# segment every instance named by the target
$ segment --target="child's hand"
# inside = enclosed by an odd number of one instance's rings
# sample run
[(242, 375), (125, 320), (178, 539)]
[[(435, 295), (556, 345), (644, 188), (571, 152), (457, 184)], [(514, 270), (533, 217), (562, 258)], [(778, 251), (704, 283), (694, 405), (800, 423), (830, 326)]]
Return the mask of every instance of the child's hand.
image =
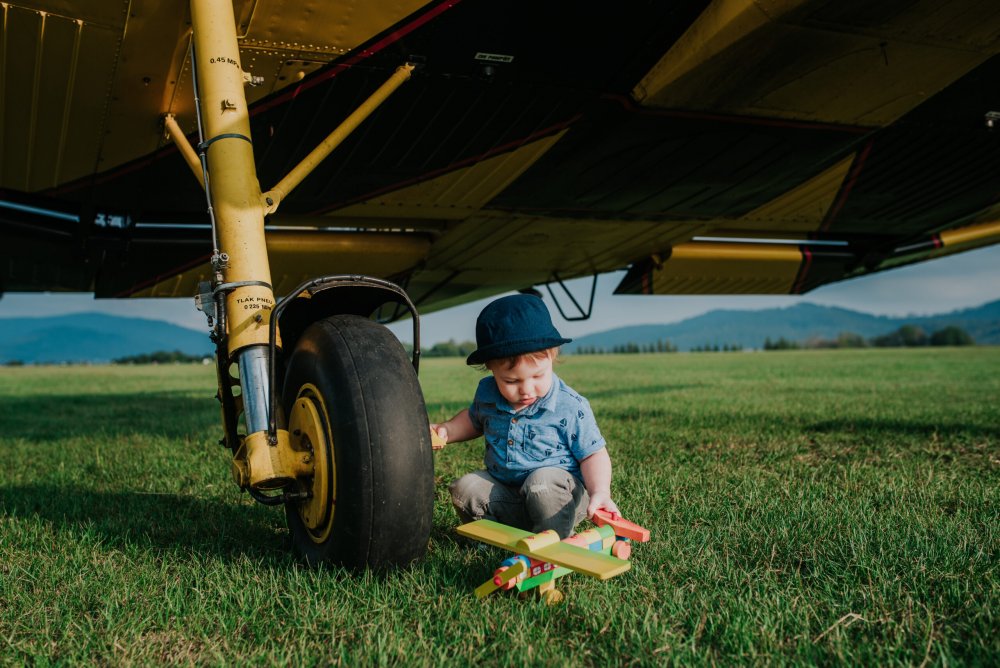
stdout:
[(432, 449), (436, 450), (443, 449), (448, 440), (448, 433), (446, 428), (440, 424), (432, 423), (430, 426)]
[(615, 502), (611, 499), (610, 494), (600, 493), (596, 493), (590, 497), (590, 502), (587, 509), (587, 513), (588, 517), (592, 518), (596, 510), (604, 510), (611, 514), (612, 519), (620, 519), (621, 515), (620, 511)]

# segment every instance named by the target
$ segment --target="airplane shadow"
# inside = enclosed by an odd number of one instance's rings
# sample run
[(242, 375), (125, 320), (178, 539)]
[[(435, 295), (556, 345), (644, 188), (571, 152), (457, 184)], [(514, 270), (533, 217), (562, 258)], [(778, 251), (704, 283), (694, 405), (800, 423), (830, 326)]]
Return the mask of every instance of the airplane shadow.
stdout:
[(701, 386), (696, 384), (660, 384), (656, 385), (645, 385), (628, 388), (621, 387), (579, 392), (590, 401), (606, 399), (625, 399), (631, 397), (648, 397), (652, 395), (664, 395), (695, 388)]
[(804, 430), (822, 433), (851, 432), (865, 432), (951, 439), (956, 438), (979, 438), (1000, 439), (1000, 427), (966, 423), (955, 424), (920, 421), (915, 421), (887, 419), (834, 419), (805, 425)]
[(40, 521), (84, 539), (88, 536), (95, 538), (100, 545), (120, 549), (139, 547), (154, 550), (182, 550), (200, 556), (211, 556), (230, 561), (248, 557), (278, 566), (291, 566), (297, 563), (291, 555), (288, 535), (278, 530), (284, 518), (252, 507), (227, 505), (224, 501), (169, 494), (155, 494), (136, 492), (100, 492), (72, 486), (38, 485), (24, 485), (0, 488), (0, 513), (9, 517)]
[[(202, 499), (172, 494), (153, 494), (137, 492), (99, 492), (76, 487), (45, 485), (23, 485), (0, 488), (0, 516), (50, 525), (60, 542), (89, 542), (102, 552), (111, 549), (132, 553), (138, 551), (156, 555), (167, 551), (195, 560), (218, 559), (226, 563), (238, 563), (248, 559), (277, 571), (310, 570), (294, 553), (281, 509), (227, 504), (224, 500)], [(431, 542), (443, 547), (452, 555), (443, 559), (432, 552), (402, 571), (388, 570), (366, 571), (364, 575), (381, 581), (401, 577), (439, 577), (444, 589), (458, 596), (480, 584), (485, 570), (470, 569), (455, 551), (456, 544), (470, 550), (475, 543), (457, 536), (451, 523), (443, 527), (435, 521), (431, 531)], [(339, 579), (363, 577), (361, 573), (330, 564), (316, 567)], [(502, 553), (492, 547), (489, 554), (472, 553), (487, 566)]]
[(106, 393), (88, 395), (72, 394), (61, 394), (22, 396), (0, 396), (0, 432), (7, 438), (19, 438), (37, 442), (45, 442), (68, 438), (85, 438), (89, 436), (110, 436), (139, 433), (174, 438), (182, 438), (214, 428), (221, 432), (218, 403), (209, 392), (203, 397), (192, 397), (189, 393), (165, 391), (145, 391), (140, 394)]

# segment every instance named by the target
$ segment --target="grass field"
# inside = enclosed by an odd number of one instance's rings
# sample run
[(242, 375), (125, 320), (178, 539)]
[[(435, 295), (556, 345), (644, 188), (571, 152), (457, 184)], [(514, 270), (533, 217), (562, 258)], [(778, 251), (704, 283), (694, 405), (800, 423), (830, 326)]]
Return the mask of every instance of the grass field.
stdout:
[[(412, 569), (383, 577), (301, 567), (289, 553), (282, 511), (256, 505), (230, 481), (227, 452), (216, 444), (221, 432), (210, 367), (0, 368), (0, 449), (4, 461), (0, 499), (0, 662), (7, 664), (469, 664), (626, 665), (769, 663), (992, 664), (1000, 663), (1000, 348), (565, 357), (557, 372), (591, 400), (615, 463), (614, 495), (627, 516), (653, 530), (653, 541), (635, 547), (631, 572), (602, 584), (574, 574), (558, 581), (567, 600), (552, 607), (502, 594), (478, 602), (471, 593), (505, 556), (500, 550), (475, 550), (456, 541), (446, 484), (480, 463), (480, 445), (452, 445), (437, 455), (435, 523), (427, 558)], [(466, 405), (480, 375), (457, 360), (424, 360), (421, 378), (432, 419), (444, 418)]]

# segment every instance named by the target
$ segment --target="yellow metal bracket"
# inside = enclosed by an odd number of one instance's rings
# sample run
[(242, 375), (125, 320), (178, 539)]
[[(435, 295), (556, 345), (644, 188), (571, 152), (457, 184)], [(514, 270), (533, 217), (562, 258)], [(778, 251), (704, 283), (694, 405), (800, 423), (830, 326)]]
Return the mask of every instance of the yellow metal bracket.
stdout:
[(313, 458), (311, 452), (294, 450), (287, 430), (278, 430), (278, 436), (276, 445), (269, 445), (266, 431), (257, 432), (246, 437), (235, 454), (232, 464), (232, 471), (235, 483), (241, 488), (251, 488), (257, 490), (277, 489), (286, 486), (297, 478), (312, 475), (314, 471)]

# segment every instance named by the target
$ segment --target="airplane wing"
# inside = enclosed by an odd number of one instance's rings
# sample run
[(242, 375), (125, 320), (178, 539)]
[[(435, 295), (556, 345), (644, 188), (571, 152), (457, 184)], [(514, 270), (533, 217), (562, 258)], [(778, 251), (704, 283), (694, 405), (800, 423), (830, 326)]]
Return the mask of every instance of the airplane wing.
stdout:
[[(424, 313), (508, 290), (628, 268), (618, 292), (636, 294), (803, 293), (826, 284), (1000, 241), (1000, 126), (1000, 4), (978, 1), (681, 0), (676, 2), (425, 0), (301, 3), (280, 0), (235, 0), (243, 68), (261, 85), (247, 90), (257, 175), (264, 191), (275, 184), (398, 66), (409, 61), (418, 66), (410, 79), (300, 185), (266, 223), (272, 279), (279, 296), (314, 275), (362, 273), (399, 281)], [(3, 57), (0, 71), (0, 291), (92, 290), (100, 297), (188, 297), (209, 274), (211, 235), (204, 192), (164, 129), (169, 114), (197, 145), (187, 3), (142, 0), (19, 0), (3, 3)]]
[(630, 562), (599, 552), (558, 541), (534, 549), (527, 546), (536, 535), (528, 532), (488, 520), (479, 520), (458, 527), (457, 531), (460, 535), (519, 553), (538, 560), (561, 566), (604, 580), (625, 572), (631, 567)]

